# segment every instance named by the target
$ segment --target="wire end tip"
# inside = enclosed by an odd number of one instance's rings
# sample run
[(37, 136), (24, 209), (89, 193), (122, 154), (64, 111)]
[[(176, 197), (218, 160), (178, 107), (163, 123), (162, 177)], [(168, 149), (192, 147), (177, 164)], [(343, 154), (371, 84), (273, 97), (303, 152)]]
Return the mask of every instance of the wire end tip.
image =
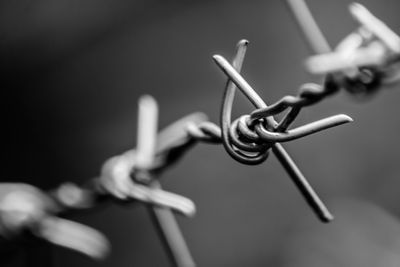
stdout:
[(355, 121), (349, 116), (345, 114), (341, 114), (338, 116), (340, 116), (344, 123), (347, 123)]
[(184, 208), (181, 209), (181, 211), (185, 216), (189, 218), (193, 218), (196, 214), (197, 209), (196, 208), (195, 204), (190, 200), (188, 200)]
[(100, 261), (104, 261), (111, 253), (111, 246), (108, 240), (104, 240), (106, 241), (103, 245), (103, 247), (99, 249), (99, 251), (90, 255), (94, 260)]
[(148, 94), (143, 94), (145, 95), (140, 96), (139, 101), (139, 103), (149, 104), (153, 104), (157, 102), (156, 101), (154, 97)]
[(239, 41), (238, 44), (239, 45), (248, 45), (249, 43), (250, 42), (246, 39), (243, 39)]
[(195, 217), (195, 216), (197, 212), (197, 210), (195, 206), (194, 206), (192, 210), (191, 211), (187, 213), (187, 217), (191, 218)]
[(356, 16), (360, 14), (360, 12), (366, 12), (367, 10), (363, 5), (357, 2), (353, 2), (349, 4), (349, 8), (350, 12), (352, 15), (358, 17)]
[(218, 54), (216, 54), (212, 56), (214, 61), (216, 61), (217, 62), (222, 60), (222, 56)]
[(356, 8), (363, 8), (363, 4), (362, 6), (361, 4), (357, 2), (353, 2), (349, 4), (349, 8), (353, 9)]
[(334, 220), (334, 216), (330, 213), (326, 214), (325, 214), (321, 217), (321, 221), (324, 223), (329, 223)]

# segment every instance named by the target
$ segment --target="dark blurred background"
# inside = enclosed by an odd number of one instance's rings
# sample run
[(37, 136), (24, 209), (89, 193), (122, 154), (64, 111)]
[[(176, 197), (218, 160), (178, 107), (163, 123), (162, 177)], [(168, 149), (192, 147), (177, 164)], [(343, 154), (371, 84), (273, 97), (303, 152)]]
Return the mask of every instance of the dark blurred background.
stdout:
[[(158, 100), (160, 107), (160, 128), (191, 112), (202, 111), (208, 114), (211, 121), (217, 122), (225, 77), (210, 58), (215, 52), (231, 59), (237, 41), (245, 37), (251, 42), (242, 72), (268, 104), (287, 94), (295, 94), (301, 83), (319, 80), (304, 72), (303, 61), (310, 53), (283, 1), (241, 1), (65, 0), (0, 0), (0, 66), (2, 145), (2, 181), (27, 182), (43, 189), (53, 188), (64, 181), (83, 182), (99, 174), (99, 169), (105, 159), (136, 146), (137, 100), (141, 94), (151, 94)], [(360, 100), (341, 93), (303, 111), (295, 123), (299, 125), (334, 114), (345, 113), (354, 118), (353, 123), (289, 143), (286, 147), (314, 187), (332, 210), (337, 220), (324, 226), (314, 216), (274, 156), (260, 166), (244, 166), (231, 159), (221, 146), (200, 144), (161, 177), (165, 188), (189, 197), (197, 203), (198, 213), (194, 219), (179, 218), (179, 222), (198, 266), (400, 266), (399, 139), (400, 84), (381, 91), (371, 99)], [(103, 262), (96, 262), (76, 253), (55, 246), (50, 249), (55, 266), (65, 267), (70, 266), (168, 266), (168, 261), (146, 209), (140, 204), (123, 207), (111, 205), (87, 214), (81, 214), (71, 218), (99, 229), (110, 238), (113, 253)], [(335, 45), (356, 27), (348, 11), (349, 1), (322, 1), (307, 1), (319, 24), (331, 44)], [(363, 4), (395, 31), (400, 33), (399, 1), (364, 0)], [(235, 115), (251, 112), (253, 106), (239, 93), (235, 103)]]

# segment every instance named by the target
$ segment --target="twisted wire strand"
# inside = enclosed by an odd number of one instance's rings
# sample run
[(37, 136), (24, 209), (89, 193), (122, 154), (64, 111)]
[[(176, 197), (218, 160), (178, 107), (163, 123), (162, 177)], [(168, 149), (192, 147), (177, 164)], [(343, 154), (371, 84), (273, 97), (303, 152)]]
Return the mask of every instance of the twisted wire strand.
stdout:
[(339, 90), (339, 86), (330, 86), (328, 83), (324, 86), (314, 83), (307, 83), (300, 86), (299, 92), (297, 96), (285, 96), (276, 102), (272, 104), (267, 107), (255, 110), (250, 115), (250, 123), (271, 116), (276, 115), (284, 111), (288, 108), (295, 108), (299, 109), (308, 106), (312, 105), (335, 93)]

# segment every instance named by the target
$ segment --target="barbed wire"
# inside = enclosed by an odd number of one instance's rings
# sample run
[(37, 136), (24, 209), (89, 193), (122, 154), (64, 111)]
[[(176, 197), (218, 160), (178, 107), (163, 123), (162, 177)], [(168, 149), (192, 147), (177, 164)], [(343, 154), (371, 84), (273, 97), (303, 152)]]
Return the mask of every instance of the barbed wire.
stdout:
[[(171, 211), (190, 217), (194, 216), (196, 209), (194, 203), (188, 198), (163, 190), (157, 178), (163, 171), (178, 161), (190, 149), (197, 143), (222, 144), (229, 155), (238, 162), (250, 165), (260, 164), (266, 160), (272, 150), (311, 208), (323, 222), (329, 222), (333, 217), (280, 143), (291, 141), (352, 121), (349, 116), (341, 114), (329, 117), (291, 129), (289, 128), (303, 108), (317, 103), (343, 89), (354, 95), (369, 95), (381, 88), (400, 81), (400, 38), (382, 22), (376, 18), (364, 7), (358, 4), (352, 4), (349, 11), (361, 26), (348, 36), (332, 51), (303, 1), (286, 0), (311, 47), (317, 55), (311, 56), (306, 62), (306, 69), (314, 74), (324, 75), (324, 84), (308, 83), (301, 86), (296, 96), (285, 96), (269, 106), (264, 101), (240, 74), (248, 45), (248, 40), (242, 40), (238, 43), (236, 53), (231, 64), (223, 57), (217, 54), (213, 57), (216, 64), (228, 77), (223, 96), (220, 117), (220, 125), (210, 122), (204, 113), (193, 113), (172, 124), (158, 134), (156, 132), (158, 108), (155, 100), (148, 96), (141, 98), (139, 104), (138, 147), (108, 159), (102, 166), (99, 177), (90, 180), (84, 185), (78, 185), (68, 182), (49, 192), (43, 192), (32, 186), (21, 184), (3, 184), (0, 193), (0, 234), (11, 238), (27, 229), (36, 235), (56, 244), (77, 250), (94, 258), (103, 258), (109, 249), (108, 240), (99, 232), (86, 226), (58, 217), (72, 211), (92, 208), (106, 201), (127, 202), (139, 201), (151, 205), (153, 217), (171, 260), (175, 266), (196, 266), (193, 259)], [(251, 113), (242, 115), (232, 121), (231, 117), (235, 92), (238, 88), (256, 108)], [(273, 116), (283, 114), (283, 118), (278, 123)]]

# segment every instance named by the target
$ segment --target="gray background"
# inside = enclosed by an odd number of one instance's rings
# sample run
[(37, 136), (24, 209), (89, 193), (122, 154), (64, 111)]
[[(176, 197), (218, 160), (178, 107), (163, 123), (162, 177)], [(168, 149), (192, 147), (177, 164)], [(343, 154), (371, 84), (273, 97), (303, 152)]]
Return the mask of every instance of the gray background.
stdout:
[[(153, 94), (160, 106), (160, 128), (191, 112), (202, 111), (208, 114), (211, 121), (217, 122), (225, 77), (210, 58), (217, 52), (230, 59), (238, 39), (247, 38), (251, 42), (243, 69), (243, 74), (268, 104), (287, 94), (295, 94), (302, 83), (319, 80), (304, 72), (303, 61), (310, 53), (282, 1), (209, 1), (35, 0), (1, 0), (0, 5), (0, 75), (2, 98), (3, 149), (2, 180), (27, 182), (45, 189), (53, 188), (63, 181), (81, 182), (98, 175), (101, 164), (108, 158), (135, 146), (137, 109), (137, 100), (141, 94)], [(232, 160), (221, 146), (199, 144), (175, 166), (163, 174), (162, 181), (165, 188), (189, 197), (197, 203), (198, 213), (194, 219), (178, 218), (194, 257), (201, 266), (400, 266), (400, 238), (398, 193), (400, 166), (398, 162), (400, 143), (398, 139), (400, 85), (381, 91), (371, 99), (357, 100), (343, 92), (303, 111), (295, 124), (300, 125), (330, 115), (344, 113), (354, 118), (353, 123), (289, 143), (286, 147), (322, 198), (326, 201), (337, 218), (332, 224), (322, 225), (313, 215), (273, 155), (261, 166), (244, 166)], [(103, 262), (98, 263), (76, 253), (60, 248), (52, 247), (55, 266), (168, 266), (167, 258), (143, 205), (122, 206), (109, 205), (89, 214), (82, 214), (71, 218), (99, 229), (108, 236), (113, 246), (112, 254)], [(348, 13), (348, 1), (307, 1), (332, 46), (336, 44), (357, 26)], [(363, 4), (396, 31), (400, 33), (399, 1), (364, 0)], [(253, 106), (239, 93), (234, 106), (234, 115), (249, 113)]]

